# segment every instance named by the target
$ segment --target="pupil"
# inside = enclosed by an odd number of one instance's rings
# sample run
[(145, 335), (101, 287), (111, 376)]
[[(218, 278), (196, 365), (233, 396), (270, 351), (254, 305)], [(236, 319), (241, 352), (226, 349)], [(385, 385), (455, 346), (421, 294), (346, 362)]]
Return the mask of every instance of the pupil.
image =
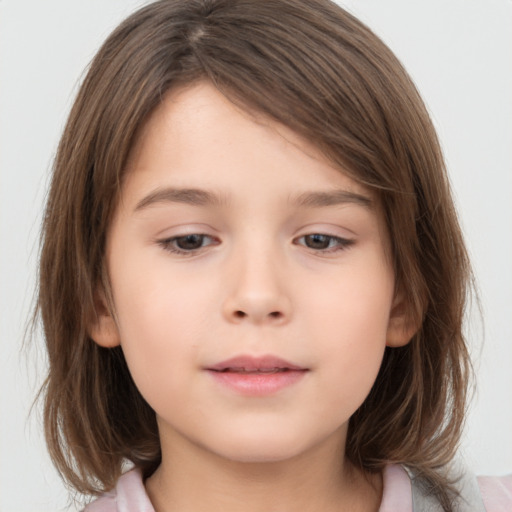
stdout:
[(193, 235), (188, 235), (181, 237), (177, 238), (177, 244), (180, 249), (188, 250), (200, 248), (202, 245), (203, 239), (202, 235), (191, 234)]
[(329, 237), (325, 235), (317, 234), (311, 235), (306, 235), (306, 243), (310, 248), (319, 249), (326, 249), (329, 245)]

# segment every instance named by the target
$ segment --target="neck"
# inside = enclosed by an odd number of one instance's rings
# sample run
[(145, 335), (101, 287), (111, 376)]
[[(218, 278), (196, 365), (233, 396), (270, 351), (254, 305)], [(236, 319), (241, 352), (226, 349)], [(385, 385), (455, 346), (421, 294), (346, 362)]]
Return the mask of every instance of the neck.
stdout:
[(377, 512), (380, 503), (382, 488), (380, 475), (365, 476), (344, 459), (344, 440), (332, 439), (309, 451), (284, 461), (258, 463), (231, 461), (193, 445), (172, 451), (172, 456), (167, 457), (162, 443), (162, 464), (146, 482), (146, 488), (156, 512), (195, 512), (203, 510), (229, 512), (266, 512), (270, 510), (312, 512), (338, 512), (344, 510), (359, 512)]

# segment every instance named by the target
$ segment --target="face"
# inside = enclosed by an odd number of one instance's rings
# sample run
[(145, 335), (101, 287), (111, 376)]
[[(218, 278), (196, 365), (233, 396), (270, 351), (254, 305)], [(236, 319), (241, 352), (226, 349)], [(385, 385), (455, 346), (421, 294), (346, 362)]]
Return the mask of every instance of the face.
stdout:
[(234, 461), (275, 461), (292, 457), (324, 442), (344, 440), (349, 418), (365, 399), (378, 373), (386, 344), (397, 345), (408, 342), (397, 303), (386, 235), (377, 202), (367, 190), (330, 165), (320, 153), (287, 128), (260, 116), (241, 111), (206, 83), (170, 93), (146, 124), (131, 155), (121, 198), (108, 235), (107, 259), (116, 319), (104, 311), (91, 329), (92, 337), (103, 346), (121, 345), (136, 386), (156, 413), (162, 440), (179, 445), (190, 444)]

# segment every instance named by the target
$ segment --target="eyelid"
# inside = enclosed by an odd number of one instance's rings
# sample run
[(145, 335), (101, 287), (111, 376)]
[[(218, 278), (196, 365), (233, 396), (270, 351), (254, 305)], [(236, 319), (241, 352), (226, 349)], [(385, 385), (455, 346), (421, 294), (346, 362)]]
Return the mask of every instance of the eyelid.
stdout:
[[(294, 239), (294, 244), (303, 246), (307, 249), (319, 254), (329, 254), (347, 250), (350, 247), (355, 244), (355, 239), (351, 238), (348, 238), (321, 232), (322, 231), (318, 231), (304, 234)], [(309, 247), (305, 244), (297, 242), (309, 236), (314, 236), (317, 235), (325, 237), (331, 242), (333, 241), (337, 243), (335, 247), (320, 248)]]
[[(212, 236), (205, 233), (195, 232), (185, 233), (159, 239), (155, 240), (157, 244), (162, 247), (162, 249), (170, 253), (185, 256), (193, 256), (201, 253), (203, 249), (212, 245), (218, 245), (219, 241)], [(203, 237), (203, 239), (209, 239), (214, 242), (206, 245), (202, 245), (197, 248), (188, 250), (177, 247), (173, 245), (177, 240), (185, 238), (189, 236), (196, 236)]]
[[(211, 235), (200, 231), (186, 230), (173, 235), (155, 239), (155, 243), (167, 252), (183, 256), (193, 256), (201, 253), (210, 246), (219, 245), (220, 241), (217, 237)], [(317, 254), (326, 255), (346, 250), (356, 242), (355, 238), (350, 238), (338, 235), (321, 228), (312, 230), (292, 239), (292, 244), (302, 246), (306, 249)], [(176, 245), (180, 239), (185, 239), (188, 237), (201, 237), (199, 247), (181, 248)], [(323, 237), (328, 246), (325, 247), (313, 247), (308, 244), (307, 237)], [(318, 241), (322, 246), (322, 240)]]

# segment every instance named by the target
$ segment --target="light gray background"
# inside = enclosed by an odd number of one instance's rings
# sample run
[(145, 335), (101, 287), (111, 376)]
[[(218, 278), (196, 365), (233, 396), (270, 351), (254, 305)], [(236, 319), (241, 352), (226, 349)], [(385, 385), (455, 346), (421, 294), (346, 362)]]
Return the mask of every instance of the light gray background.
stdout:
[[(375, 30), (404, 62), (427, 102), (441, 137), (481, 294), (485, 321), (485, 337), (475, 315), (467, 325), (478, 374), (478, 393), (467, 422), (467, 432), (463, 445), (467, 460), (480, 473), (512, 472), (512, 44), (512, 2), (508, 0), (430, 0), (426, 2), (406, 0), (347, 0), (342, 3)], [(44, 372), (44, 357), (40, 338), (29, 352), (22, 350), (23, 334), (32, 299), (37, 251), (37, 238), (50, 164), (81, 73), (102, 41), (119, 21), (141, 4), (141, 0), (0, 0), (0, 408), (0, 512), (44, 512), (65, 509), (68, 497), (45, 453), (37, 410), (28, 418), (29, 409)]]

